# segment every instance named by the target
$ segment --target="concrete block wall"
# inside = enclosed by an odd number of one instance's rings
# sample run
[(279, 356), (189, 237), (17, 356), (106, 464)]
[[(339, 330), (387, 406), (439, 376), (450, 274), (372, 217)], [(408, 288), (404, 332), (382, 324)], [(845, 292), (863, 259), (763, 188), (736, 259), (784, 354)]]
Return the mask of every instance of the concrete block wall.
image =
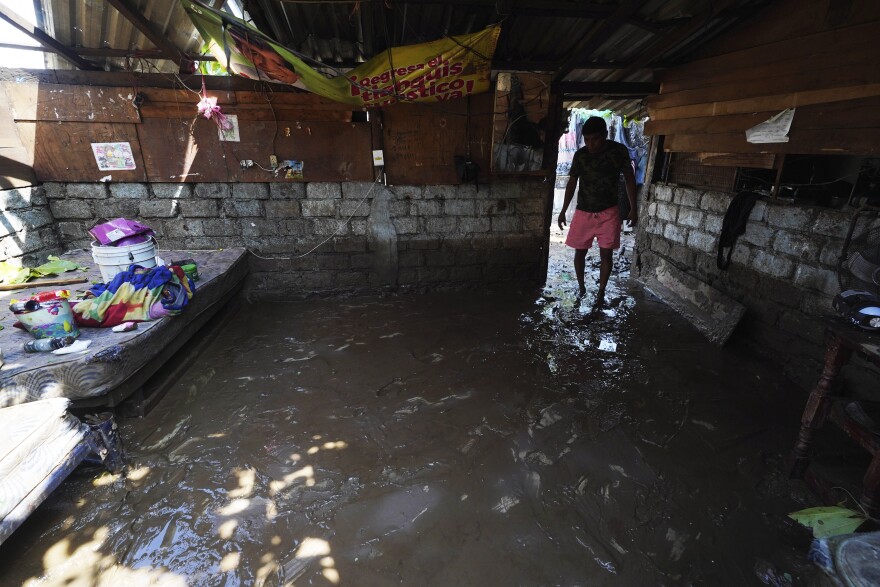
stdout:
[[(824, 331), (816, 317), (834, 313), (830, 302), (839, 290), (836, 268), (853, 212), (787, 204), (767, 199), (757, 202), (751, 213), (745, 234), (740, 236), (734, 249), (729, 270), (721, 271), (716, 267), (717, 245), (724, 215), (734, 194), (682, 187), (671, 184), (654, 184), (642, 209), (641, 222), (637, 236), (638, 261), (644, 272), (661, 257), (745, 305), (747, 314), (734, 336), (745, 336), (782, 364), (790, 376), (807, 388), (814, 384), (824, 352)], [(871, 228), (870, 222), (859, 222), (855, 234)], [(868, 370), (867, 364), (860, 364), (857, 369)]]
[(100, 218), (124, 217), (141, 220), (155, 229), (161, 249), (210, 249), (243, 246), (254, 252), (247, 289), (249, 297), (280, 299), (322, 293), (367, 292), (386, 287), (427, 288), (510, 281), (539, 281), (543, 246), (545, 184), (540, 181), (518, 181), (476, 186), (387, 186), (366, 182), (321, 183), (81, 184), (45, 183), (45, 192), (65, 248), (89, 248), (90, 240), (86, 231)]
[(48, 255), (56, 255), (63, 251), (53, 224), (53, 218), (50, 211), (44, 188), (40, 186), (32, 186), (0, 191), (0, 261), (15, 260), (26, 266), (35, 266), (44, 263)]

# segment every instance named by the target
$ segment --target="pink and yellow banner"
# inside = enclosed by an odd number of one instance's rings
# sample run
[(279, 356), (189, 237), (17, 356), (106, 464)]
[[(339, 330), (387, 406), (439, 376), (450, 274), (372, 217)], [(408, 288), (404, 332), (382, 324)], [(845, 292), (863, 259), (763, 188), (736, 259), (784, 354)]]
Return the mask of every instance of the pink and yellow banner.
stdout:
[(494, 25), (476, 33), (441, 39), (426, 43), (392, 48), (377, 55), (352, 70), (330, 78), (310, 66), (300, 57), (243, 21), (223, 12), (215, 10), (196, 0), (181, 0), (182, 5), (207, 44), (210, 52), (230, 73), (250, 78), (293, 85), (339, 102), (368, 107), (389, 105), (398, 102), (435, 102), (459, 98), (487, 91), (490, 86), (491, 63), (500, 31), (500, 25)]

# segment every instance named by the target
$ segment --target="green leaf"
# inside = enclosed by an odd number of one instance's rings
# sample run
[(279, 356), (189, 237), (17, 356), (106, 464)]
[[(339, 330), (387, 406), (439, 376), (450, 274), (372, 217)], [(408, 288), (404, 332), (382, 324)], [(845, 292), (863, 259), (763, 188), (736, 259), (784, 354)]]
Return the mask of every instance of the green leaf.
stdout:
[(77, 263), (68, 260), (64, 260), (52, 255), (48, 256), (48, 262), (33, 269), (33, 273), (37, 276), (53, 275), (75, 270), (84, 270), (84, 267)]
[(788, 516), (803, 525), (812, 529), (814, 537), (821, 538), (852, 533), (867, 520), (862, 513), (839, 506), (826, 506), (806, 509), (791, 513)]
[(7, 261), (4, 261), (0, 263), (0, 282), (11, 284), (23, 283), (28, 280), (31, 274), (31, 268), (21, 266), (20, 261), (19, 263)]

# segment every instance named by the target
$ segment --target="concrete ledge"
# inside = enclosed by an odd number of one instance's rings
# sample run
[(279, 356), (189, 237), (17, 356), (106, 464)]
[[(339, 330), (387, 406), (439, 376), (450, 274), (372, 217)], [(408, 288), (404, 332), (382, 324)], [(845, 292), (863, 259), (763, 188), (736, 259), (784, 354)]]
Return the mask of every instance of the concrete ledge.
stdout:
[(645, 287), (672, 307), (689, 321), (712, 342), (721, 346), (725, 344), (744, 315), (746, 310), (744, 306), (729, 298), (709, 285), (682, 271), (658, 257), (657, 262), (638, 277)]

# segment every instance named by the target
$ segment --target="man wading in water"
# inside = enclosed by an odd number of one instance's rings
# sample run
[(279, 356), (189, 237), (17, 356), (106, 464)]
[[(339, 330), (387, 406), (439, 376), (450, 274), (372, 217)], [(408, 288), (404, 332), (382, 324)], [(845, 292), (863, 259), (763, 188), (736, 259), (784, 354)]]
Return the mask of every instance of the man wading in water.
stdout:
[(594, 238), (598, 241), (601, 261), (596, 305), (602, 304), (613, 261), (613, 251), (619, 248), (622, 224), (618, 197), (619, 175), (623, 173), (630, 206), (628, 220), (633, 227), (637, 221), (635, 178), (628, 150), (624, 145), (607, 139), (607, 125), (601, 117), (591, 117), (583, 124), (582, 131), (585, 146), (576, 152), (572, 161), (569, 180), (566, 186), (564, 202), (557, 220), (561, 231), (566, 224), (566, 211), (574, 195), (575, 188), (580, 179), (576, 208), (565, 244), (575, 249), (574, 266), (579, 286), (579, 296), (585, 295), (586, 291), (584, 280), (585, 258)]

